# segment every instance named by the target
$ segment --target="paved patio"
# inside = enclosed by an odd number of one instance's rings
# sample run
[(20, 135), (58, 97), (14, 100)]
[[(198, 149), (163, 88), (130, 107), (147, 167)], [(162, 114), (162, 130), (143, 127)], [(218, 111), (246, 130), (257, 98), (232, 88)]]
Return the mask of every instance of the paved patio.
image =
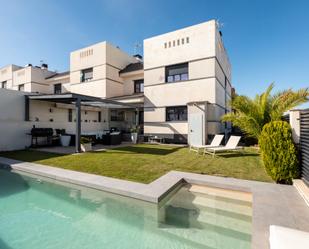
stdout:
[[(54, 146), (52, 147), (31, 148), (33, 150), (45, 152), (61, 154), (74, 154), (76, 153), (75, 148), (75, 146), (69, 146), (65, 147), (61, 146)], [(93, 151), (105, 151), (111, 149), (125, 147), (132, 145), (134, 145), (130, 142), (122, 142), (122, 144), (118, 145), (107, 145), (97, 144), (92, 147), (93, 149)]]

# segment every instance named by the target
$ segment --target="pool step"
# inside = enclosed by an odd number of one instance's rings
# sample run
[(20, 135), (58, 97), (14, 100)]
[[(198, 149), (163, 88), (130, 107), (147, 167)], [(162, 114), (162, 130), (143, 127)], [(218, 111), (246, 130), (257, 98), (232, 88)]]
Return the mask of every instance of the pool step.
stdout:
[(251, 202), (247, 202), (229, 199), (224, 198), (197, 192), (194, 193), (189, 191), (185, 188), (179, 190), (175, 196), (167, 203), (175, 206), (182, 207), (190, 209), (195, 208), (203, 210), (204, 209), (209, 210), (213, 209), (215, 211), (221, 211), (222, 215), (226, 214), (228, 217), (230, 213), (232, 217), (238, 214), (240, 216), (252, 216), (252, 211)]
[(198, 248), (221, 249), (249, 249), (251, 241), (251, 235), (243, 233), (231, 233), (230, 231), (220, 228), (211, 226), (206, 229), (193, 228), (187, 229), (171, 227), (166, 226), (161, 228), (160, 227), (160, 231), (177, 238), (185, 244), (190, 245), (194, 248)]
[(231, 190), (228, 190), (219, 188), (215, 188), (206, 186), (198, 185), (191, 185), (188, 189), (190, 192), (204, 194), (211, 196), (219, 197), (241, 201), (248, 202), (252, 202), (252, 194), (247, 192), (243, 192)]

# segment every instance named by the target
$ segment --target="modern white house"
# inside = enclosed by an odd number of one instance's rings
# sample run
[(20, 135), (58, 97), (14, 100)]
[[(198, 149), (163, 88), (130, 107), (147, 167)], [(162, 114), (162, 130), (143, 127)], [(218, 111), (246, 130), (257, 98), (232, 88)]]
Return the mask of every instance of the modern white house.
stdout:
[[(77, 119), (81, 120), (81, 133), (99, 133), (104, 130), (116, 127), (124, 133), (128, 132), (130, 128), (138, 124), (146, 140), (150, 137), (156, 137), (167, 143), (189, 143), (202, 144), (206, 143), (208, 138), (219, 133), (229, 133), (230, 125), (221, 123), (220, 118), (223, 114), (229, 111), (228, 102), (231, 98), (231, 66), (222, 39), (222, 34), (219, 30), (214, 19), (200, 24), (181, 29), (144, 40), (143, 60), (142, 55), (130, 55), (120, 49), (106, 42), (102, 42), (71, 52), (69, 71), (61, 73), (50, 71), (47, 64), (36, 66), (30, 65), (23, 66), (10, 65), (0, 68), (0, 128), (10, 129), (10, 122), (17, 123), (25, 122), (23, 133), (34, 125), (38, 127), (50, 127), (54, 129), (65, 129), (69, 133), (75, 134)], [(8, 105), (18, 103), (19, 116), (9, 112)], [(80, 118), (75, 110), (76, 96), (81, 100), (80, 107)], [(17, 146), (0, 145), (0, 150), (10, 149)], [(25, 145), (30, 142), (27, 138)], [(26, 101), (24, 96), (28, 96)], [(25, 104), (21, 105), (24, 100)]]

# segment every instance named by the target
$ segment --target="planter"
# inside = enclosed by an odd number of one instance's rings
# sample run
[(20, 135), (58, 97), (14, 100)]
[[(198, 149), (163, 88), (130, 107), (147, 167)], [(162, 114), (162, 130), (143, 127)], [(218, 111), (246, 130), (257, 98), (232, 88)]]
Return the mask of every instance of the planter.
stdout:
[(131, 140), (135, 145), (137, 143), (138, 133), (131, 133)]
[(83, 152), (92, 151), (92, 143), (84, 143), (86, 144), (81, 144), (81, 149)]
[(61, 145), (67, 147), (65, 146), (69, 146), (71, 140), (71, 136), (69, 135), (60, 135), (60, 141)]

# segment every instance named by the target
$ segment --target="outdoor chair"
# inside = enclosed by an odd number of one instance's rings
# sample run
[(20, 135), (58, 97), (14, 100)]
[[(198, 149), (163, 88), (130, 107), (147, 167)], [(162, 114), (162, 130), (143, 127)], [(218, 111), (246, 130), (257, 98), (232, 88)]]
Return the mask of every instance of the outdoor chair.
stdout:
[(204, 149), (205, 150), (206, 148), (210, 148), (219, 147), (223, 139), (224, 135), (215, 135), (215, 136), (212, 141), (211, 144), (207, 145), (198, 145), (190, 144), (190, 151), (194, 151), (198, 153), (199, 153), (200, 149)]
[(220, 152), (237, 151), (245, 149), (241, 146), (238, 146), (238, 144), (241, 138), (240, 136), (231, 136), (228, 141), (226, 145), (224, 146), (215, 147), (211, 148), (212, 147), (206, 148), (204, 150), (204, 154), (211, 154), (214, 158), (216, 154), (216, 153)]

